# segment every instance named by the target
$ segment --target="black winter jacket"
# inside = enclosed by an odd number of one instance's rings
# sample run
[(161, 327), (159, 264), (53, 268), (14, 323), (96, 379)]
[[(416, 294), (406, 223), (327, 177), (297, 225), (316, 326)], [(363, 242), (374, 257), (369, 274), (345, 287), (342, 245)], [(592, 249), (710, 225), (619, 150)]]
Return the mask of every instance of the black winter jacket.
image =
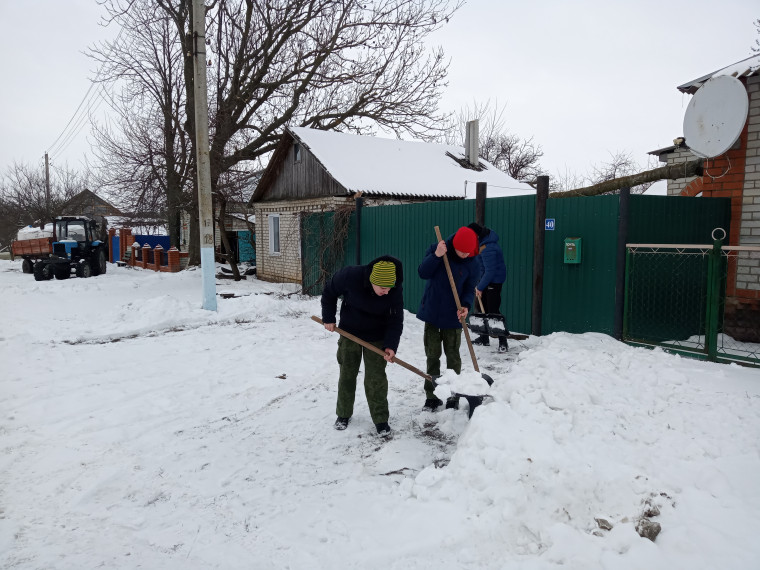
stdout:
[[(346, 331), (368, 342), (383, 341), (383, 349), (388, 348), (397, 351), (403, 327), (403, 273), (401, 261), (394, 257), (385, 255), (378, 258), (366, 265), (350, 266), (340, 269), (326, 284), (321, 298), (322, 310), (322, 319), (324, 323), (336, 323), (337, 297), (343, 297), (340, 313), (339, 327)], [(372, 267), (377, 261), (390, 261), (396, 265), (396, 283), (387, 295), (381, 296), (376, 295), (369, 280)]]

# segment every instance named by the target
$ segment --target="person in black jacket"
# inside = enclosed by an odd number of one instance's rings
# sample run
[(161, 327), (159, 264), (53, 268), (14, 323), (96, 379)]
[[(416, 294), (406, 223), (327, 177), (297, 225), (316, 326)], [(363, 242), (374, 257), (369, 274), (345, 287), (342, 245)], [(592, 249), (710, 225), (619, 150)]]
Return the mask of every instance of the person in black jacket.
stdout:
[[(460, 318), (465, 318), (474, 298), (475, 287), (480, 275), (480, 266), (474, 258), (478, 253), (478, 242), (476, 233), (470, 228), (462, 227), (452, 236), (429, 247), (418, 269), (419, 276), (426, 281), (422, 299), (416, 317), (425, 322), (424, 333), (424, 343), (427, 360), (427, 373), (434, 377), (440, 376), (440, 359), (443, 352), (446, 357), (446, 368), (454, 370), (458, 375), (461, 371), (461, 359), (460, 352), (462, 329)], [(424, 384), (426, 399), (423, 409), (433, 411), (439, 407), (443, 402), (435, 396), (433, 383), (427, 380)], [(444, 254), (448, 259), (462, 309), (458, 311), (443, 259)]]
[(337, 298), (343, 296), (340, 314), (340, 328), (379, 348), (385, 352), (384, 358), (351, 340), (341, 336), (338, 341), (337, 359), (340, 369), (336, 410), (337, 416), (334, 427), (339, 430), (345, 430), (353, 413), (357, 377), (363, 356), (365, 366), (364, 385), (371, 416), (380, 436), (390, 436), (389, 411), (387, 398), (388, 384), (385, 369), (396, 353), (403, 328), (403, 274), (401, 261), (386, 254), (367, 265), (351, 266), (339, 270), (326, 284), (321, 298), (322, 310), (322, 319), (325, 329), (334, 333), (336, 326)]
[[(495, 231), (475, 223), (467, 225), (478, 235), (480, 250), (478, 258), (481, 268), (481, 276), (474, 293), (481, 299), (485, 313), (497, 315), (501, 315), (502, 288), (506, 278), (506, 266), (502, 249), (499, 244), (499, 236)], [(508, 352), (507, 330), (506, 319), (502, 317), (506, 334), (498, 337), (498, 353), (504, 353)], [(489, 335), (480, 335), (471, 343), (475, 345), (490, 346)]]

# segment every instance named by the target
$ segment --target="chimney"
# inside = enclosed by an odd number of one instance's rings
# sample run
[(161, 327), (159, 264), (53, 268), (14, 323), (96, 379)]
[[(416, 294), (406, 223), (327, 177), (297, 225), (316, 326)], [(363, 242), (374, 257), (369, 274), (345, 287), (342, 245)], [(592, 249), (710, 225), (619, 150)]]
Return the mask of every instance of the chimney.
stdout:
[(479, 159), (478, 154), (479, 150), (478, 146), (479, 140), (479, 124), (477, 119), (466, 122), (465, 151), (465, 157), (472, 167), (477, 167), (479, 163)]

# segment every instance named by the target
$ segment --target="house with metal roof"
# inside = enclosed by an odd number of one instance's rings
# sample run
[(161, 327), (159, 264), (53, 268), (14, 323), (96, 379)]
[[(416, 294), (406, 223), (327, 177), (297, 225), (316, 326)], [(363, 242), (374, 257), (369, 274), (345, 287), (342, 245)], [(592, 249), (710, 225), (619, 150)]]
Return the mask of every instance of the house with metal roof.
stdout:
[(461, 146), (392, 139), (289, 126), (284, 132), (250, 200), (257, 222), (256, 256), (258, 277), (264, 280), (301, 283), (301, 240), (299, 219), (304, 212), (333, 211), (343, 208), (353, 208), (357, 197), (361, 196), (364, 206), (386, 205), (430, 201), (475, 199), (477, 182), (486, 182), (488, 197), (498, 197), (535, 194), (535, 189), (526, 183), (517, 181), (484, 160), (469, 156)]
[[(728, 231), (728, 243), (736, 254), (730, 259), (726, 287), (725, 332), (736, 338), (749, 342), (760, 342), (760, 239), (760, 53), (678, 86), (680, 92), (698, 97), (701, 88), (714, 78), (733, 77), (745, 88), (748, 107), (744, 124), (737, 129), (738, 136), (726, 151), (717, 156), (703, 155), (694, 152), (695, 140), (690, 148), (689, 136), (676, 138), (672, 146), (649, 152), (670, 166), (695, 159), (695, 155), (706, 156), (703, 176), (668, 181), (668, 196), (725, 197), (731, 200), (731, 222)], [(713, 99), (711, 103), (717, 107), (733, 105), (729, 100)], [(697, 125), (706, 132), (721, 125)], [(742, 94), (742, 105), (746, 101)]]

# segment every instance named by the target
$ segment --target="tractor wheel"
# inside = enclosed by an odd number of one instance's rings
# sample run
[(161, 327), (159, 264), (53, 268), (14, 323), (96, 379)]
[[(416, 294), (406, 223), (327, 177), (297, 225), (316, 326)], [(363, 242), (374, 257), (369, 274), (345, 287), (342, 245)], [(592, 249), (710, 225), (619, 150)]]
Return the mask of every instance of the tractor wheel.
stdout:
[(33, 273), (33, 265), (32, 261), (28, 258), (24, 258), (22, 264), (22, 272), (26, 274), (29, 274)]
[(49, 265), (41, 261), (37, 261), (33, 267), (33, 271), (34, 277), (36, 281), (41, 281), (48, 280), (52, 277)]
[(106, 255), (104, 249), (98, 249), (92, 260), (92, 274), (95, 276), (106, 273), (107, 268)]
[(54, 275), (56, 279), (61, 280), (68, 279), (71, 274), (69, 265), (60, 265), (54, 269)]
[(90, 263), (84, 260), (82, 260), (77, 266), (76, 273), (77, 277), (84, 278), (89, 278), (92, 274), (92, 269)]

